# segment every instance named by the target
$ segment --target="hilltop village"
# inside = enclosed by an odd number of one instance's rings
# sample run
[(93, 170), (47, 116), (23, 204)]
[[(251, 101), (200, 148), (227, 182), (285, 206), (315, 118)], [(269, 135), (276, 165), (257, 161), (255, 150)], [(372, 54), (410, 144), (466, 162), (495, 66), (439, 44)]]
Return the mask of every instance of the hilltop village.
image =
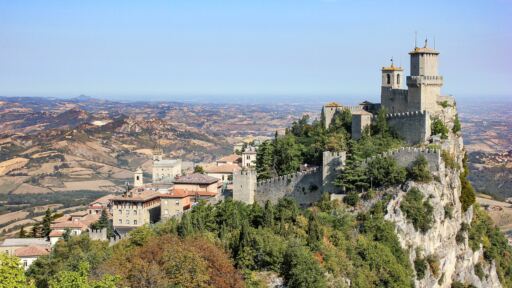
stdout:
[[(342, 127), (343, 133), (334, 134), (333, 143), (315, 148), (309, 160), (290, 154), (275, 160), (276, 150), (287, 150), (295, 144), (287, 141), (290, 134), (308, 134), (291, 128), (282, 133), (276, 133), (274, 139), (234, 145), (233, 153), (204, 166), (195, 166), (193, 173), (185, 173), (181, 159), (169, 159), (158, 146), (152, 153), (152, 170), (150, 182), (146, 171), (139, 167), (133, 174), (133, 179), (122, 194), (108, 195), (90, 203), (86, 212), (65, 215), (52, 221), (46, 238), (7, 238), (0, 246), (6, 253), (18, 256), (26, 269), (40, 256), (49, 254), (58, 242), (87, 232), (90, 239), (108, 241), (112, 245), (131, 236), (132, 231), (159, 223), (186, 220), (190, 227), (179, 226), (176, 230), (185, 236), (193, 225), (189, 215), (194, 213), (194, 207), (212, 207), (232, 202), (273, 211), (272, 207), (289, 200), (304, 208), (321, 203), (331, 200), (347, 204), (348, 210), (366, 219), (381, 217), (393, 224), (397, 246), (407, 251), (406, 255), (395, 251), (409, 271), (411, 264), (414, 268), (414, 284), (418, 287), (449, 287), (454, 283), (468, 283), (477, 287), (500, 287), (507, 268), (490, 256), (490, 245), (470, 237), (469, 227), (479, 214), (473, 210), (474, 192), (466, 178), (465, 155), (455, 101), (454, 97), (442, 95), (443, 78), (438, 72), (438, 52), (425, 42), (424, 47), (415, 47), (410, 53), (410, 75), (406, 76), (403, 68), (391, 64), (381, 69), (381, 103), (365, 102), (355, 106), (347, 106), (334, 102), (323, 105), (320, 119), (312, 123), (293, 124), (299, 128), (314, 126), (324, 132)], [(314, 211), (292, 221), (297, 227), (305, 226), (308, 232), (306, 244), (316, 250), (323, 240)], [(372, 135), (377, 135), (382, 143), (370, 153), (356, 155), (360, 143), (371, 143)], [(247, 267), (245, 253), (242, 246), (225, 245), (232, 250), (237, 267)], [(247, 227), (243, 226), (236, 236), (221, 229), (218, 236), (239, 239), (238, 245), (248, 245)], [(268, 225), (286, 233), (296, 233), (285, 230), (291, 223), (276, 223), (272, 217)], [(345, 275), (333, 280), (350, 287), (350, 279)], [(291, 208), (277, 213), (292, 214), (291, 219), (300, 213)], [(256, 219), (251, 229), (260, 229), (265, 221)], [(284, 275), (289, 287), (294, 287), (290, 278), (299, 276)], [(328, 242), (343, 242), (336, 233)], [(216, 236), (201, 222), (198, 226)], [(331, 274), (340, 273), (341, 269), (332, 269)], [(238, 215), (225, 221), (236, 221)], [(330, 261), (324, 254), (322, 261)]]

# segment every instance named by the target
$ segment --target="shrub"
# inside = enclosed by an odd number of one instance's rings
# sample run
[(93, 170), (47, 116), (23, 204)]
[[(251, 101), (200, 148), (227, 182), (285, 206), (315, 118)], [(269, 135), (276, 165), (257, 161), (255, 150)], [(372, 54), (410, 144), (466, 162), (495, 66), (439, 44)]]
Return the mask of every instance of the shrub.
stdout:
[(441, 102), (438, 102), (438, 104), (444, 108), (451, 107), (450, 103), (446, 100), (445, 100)]
[(359, 200), (359, 196), (357, 192), (350, 192), (343, 198), (343, 202), (350, 206), (355, 207), (358, 203), (360, 199)]
[(428, 165), (428, 161), (426, 159), (424, 155), (420, 154), (407, 170), (408, 170), (408, 175), (410, 179), (421, 182), (428, 182), (432, 180), (432, 176), (429, 169)]
[(441, 157), (443, 160), (447, 168), (453, 169), (457, 169), (459, 168), (457, 163), (454, 158), (448, 151), (444, 150), (442, 150), (441, 153)]
[(416, 273), (417, 279), (420, 280), (424, 279), (427, 269), (427, 263), (425, 259), (417, 255), (414, 261), (414, 266)]
[(453, 133), (457, 133), (461, 131), (461, 123), (459, 119), (458, 114), (456, 114), (455, 117), (454, 121), (454, 125), (452, 129), (452, 131)]
[(462, 223), (460, 228), (456, 235), (456, 243), (459, 244), (463, 243), (465, 240), (465, 234), (468, 230), (469, 229), (469, 225), (466, 223)]
[(282, 275), (284, 275), (286, 285), (289, 287), (306, 288), (327, 287), (323, 276), (323, 272), (318, 262), (315, 261), (311, 252), (303, 246), (290, 246), (285, 254)]
[(460, 200), (462, 207), (462, 209), (464, 212), (475, 203), (476, 200), (475, 191), (471, 184), (467, 178), (469, 171), (467, 163), (467, 154), (464, 155), (463, 164), (463, 170), (460, 174), (461, 188), (461, 195), (459, 200)]
[(429, 255), (426, 259), (427, 262), (429, 266), (430, 270), (435, 277), (438, 277), (440, 272), (440, 262), (438, 258), (434, 255)]
[(404, 198), (399, 208), (405, 213), (407, 219), (411, 221), (415, 229), (420, 231), (424, 233), (430, 229), (434, 221), (433, 214), (433, 208), (428, 199), (423, 201), (424, 197), (421, 191), (415, 187), (412, 187), (409, 191)]
[(402, 184), (406, 179), (407, 170), (399, 165), (393, 158), (389, 157), (380, 157), (371, 161), (368, 165), (368, 175), (373, 185), (377, 186), (377, 187), (381, 186), (385, 187), (400, 184)]
[(475, 276), (476, 274), (481, 281), (485, 276), (485, 273), (482, 267), (481, 263), (478, 263), (474, 265), (474, 268)]
[(444, 213), (445, 219), (448, 218), (448, 219), (452, 219), (453, 217), (453, 213), (454, 209), (453, 205), (449, 204), (448, 204), (444, 206)]
[(442, 120), (438, 118), (434, 118), (432, 121), (431, 126), (431, 131), (432, 135), (441, 135), (441, 139), (447, 139), (448, 137), (448, 133), (449, 131), (445, 124)]

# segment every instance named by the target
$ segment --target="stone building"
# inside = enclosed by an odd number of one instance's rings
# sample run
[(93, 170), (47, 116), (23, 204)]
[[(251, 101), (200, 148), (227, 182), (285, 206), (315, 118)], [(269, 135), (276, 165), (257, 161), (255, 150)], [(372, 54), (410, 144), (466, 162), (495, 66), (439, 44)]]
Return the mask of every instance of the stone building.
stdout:
[(194, 200), (197, 201), (201, 199), (208, 199), (213, 197), (216, 198), (220, 194), (222, 186), (220, 179), (203, 174), (199, 173), (195, 173), (183, 176), (182, 176), (175, 179), (173, 189), (183, 190), (189, 193), (194, 195)]
[(181, 189), (172, 189), (169, 193), (161, 195), (161, 220), (165, 220), (173, 217), (180, 216), (186, 211), (190, 209), (193, 203), (192, 199), (195, 195), (194, 194)]
[(176, 176), (181, 175), (182, 171), (182, 159), (164, 159), (163, 153), (161, 149), (155, 149), (153, 152), (153, 158), (152, 181), (153, 184), (159, 184), (170, 185)]
[(143, 187), (139, 187), (126, 192), (122, 196), (118, 196), (111, 199), (112, 204), (113, 224), (114, 227), (119, 234), (125, 234), (133, 229), (143, 225), (158, 222), (160, 218), (160, 198), (161, 194), (157, 191), (151, 189), (147, 189)]
[(242, 153), (242, 167), (254, 167), (256, 164), (256, 159), (257, 151), (256, 147), (252, 146), (247, 146), (243, 152)]
[(371, 124), (374, 114), (384, 107), (388, 113), (388, 126), (408, 143), (413, 145), (423, 143), (431, 137), (431, 118), (436, 116), (441, 109), (440, 103), (446, 101), (451, 104), (455, 103), (452, 96), (441, 96), (441, 88), (443, 84), (443, 77), (438, 74), (438, 58), (439, 52), (429, 47), (426, 40), (424, 47), (416, 47), (409, 53), (411, 66), (410, 76), (406, 78), (407, 89), (403, 89), (404, 71), (402, 67), (397, 67), (392, 62), (390, 66), (381, 68), (381, 104), (364, 102), (356, 106), (344, 106), (333, 102), (324, 106), (322, 112), (325, 128), (328, 129), (335, 115), (344, 109), (349, 109), (352, 114), (352, 136), (355, 140), (360, 138), (365, 128)]

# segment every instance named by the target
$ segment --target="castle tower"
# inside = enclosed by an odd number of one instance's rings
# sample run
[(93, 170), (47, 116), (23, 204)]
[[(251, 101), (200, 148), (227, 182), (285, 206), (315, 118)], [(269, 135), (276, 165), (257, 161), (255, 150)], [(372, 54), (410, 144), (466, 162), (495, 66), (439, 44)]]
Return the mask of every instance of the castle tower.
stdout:
[(144, 185), (143, 180), (143, 170), (139, 167), (137, 169), (134, 174), (134, 187), (140, 187)]
[(246, 169), (248, 170), (243, 170), (233, 175), (233, 200), (243, 202), (247, 204), (253, 204), (257, 185), (257, 177), (256, 172), (252, 169)]
[(400, 89), (402, 85), (403, 81), (403, 68), (401, 67), (394, 66), (394, 65), (393, 61), (390, 66), (386, 67), (382, 67), (382, 84), (381, 86), (384, 90), (384, 88), (389, 89)]
[(322, 111), (322, 121), (324, 121), (324, 125), (325, 129), (328, 129), (336, 112), (339, 110), (341, 110), (343, 106), (335, 102), (331, 102), (323, 106)]
[(346, 152), (344, 151), (340, 152), (336, 152), (324, 151), (322, 157), (323, 155), (322, 164), (322, 180), (323, 192), (327, 192), (331, 194), (338, 193), (342, 192), (340, 187), (335, 186), (334, 183), (339, 172), (346, 164)]
[(409, 111), (421, 111), (425, 110), (429, 111), (433, 111), (437, 110), (437, 100), (440, 95), (440, 91), (443, 84), (443, 78), (438, 73), (438, 58), (439, 52), (429, 47), (426, 39), (425, 44), (422, 48), (417, 47), (412, 51), (410, 53), (411, 75), (407, 77), (408, 95), (408, 101)]

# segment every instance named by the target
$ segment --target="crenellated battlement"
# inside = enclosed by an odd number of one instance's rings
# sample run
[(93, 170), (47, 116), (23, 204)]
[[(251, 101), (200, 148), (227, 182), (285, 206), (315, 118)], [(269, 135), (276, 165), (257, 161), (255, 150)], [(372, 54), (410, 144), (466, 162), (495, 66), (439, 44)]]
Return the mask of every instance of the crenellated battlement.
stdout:
[(437, 149), (432, 149), (412, 147), (401, 147), (401, 148), (388, 151), (378, 155), (370, 157), (362, 161), (362, 165), (367, 165), (374, 160), (378, 158), (391, 157), (397, 161), (399, 165), (405, 167), (409, 167), (421, 154), (425, 157), (428, 163), (429, 167), (431, 171), (439, 171), (444, 168), (441, 156), (441, 151)]
[(418, 117), (422, 117), (426, 115), (427, 115), (428, 112), (424, 110), (422, 111), (403, 112), (401, 113), (390, 113), (386, 114), (386, 118), (388, 119), (395, 118), (403, 118)]
[(297, 172), (290, 174), (274, 177), (269, 179), (261, 180), (257, 182), (257, 186), (270, 185), (276, 184), (285, 183), (295, 180), (295, 179), (303, 177), (303, 176), (315, 173), (319, 171), (319, 167), (314, 167), (303, 171)]

